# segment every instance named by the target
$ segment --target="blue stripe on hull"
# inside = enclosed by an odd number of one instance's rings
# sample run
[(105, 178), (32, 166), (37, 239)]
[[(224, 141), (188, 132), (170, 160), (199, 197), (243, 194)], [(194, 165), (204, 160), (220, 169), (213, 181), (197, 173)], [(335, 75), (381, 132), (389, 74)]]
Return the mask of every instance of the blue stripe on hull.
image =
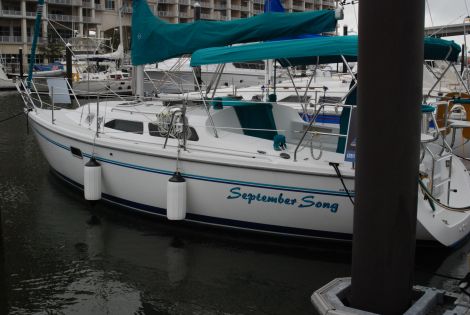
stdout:
[[(352, 234), (344, 233), (322, 231), (289, 227), (242, 221), (202, 215), (190, 213), (187, 213), (185, 221), (191, 221), (202, 224), (206, 224), (222, 226), (232, 228), (279, 234), (300, 237), (305, 237), (327, 239), (345, 241), (352, 241)], [(166, 209), (161, 208), (135, 202), (124, 199), (107, 194), (102, 195), (103, 200), (129, 209), (161, 216), (166, 216)], [(62, 179), (83, 191), (83, 185), (76, 182), (53, 169), (54, 174), (58, 175), (58, 177)]]
[[(208, 177), (186, 173), (182, 173), (183, 177), (190, 179), (234, 185), (238, 185), (250, 187), (261, 188), (293, 192), (311, 193), (314, 194), (334, 196), (349, 197), (346, 192), (324, 190), (318, 189), (313, 189), (298, 187), (275, 185), (260, 183), (247, 182), (220, 178)], [(152, 173), (167, 175), (171, 175), (175, 172), (171, 171), (158, 169), (112, 160), (97, 156), (95, 157), (98, 161), (123, 167), (142, 171)], [(57, 142), (49, 138), (43, 134), (36, 128), (33, 129), (37, 132), (36, 133), (49, 142), (65, 150), (70, 151), (70, 147)], [(82, 153), (84, 157), (91, 158), (91, 154), (86, 153)], [(350, 195), (354, 196), (354, 192)]]

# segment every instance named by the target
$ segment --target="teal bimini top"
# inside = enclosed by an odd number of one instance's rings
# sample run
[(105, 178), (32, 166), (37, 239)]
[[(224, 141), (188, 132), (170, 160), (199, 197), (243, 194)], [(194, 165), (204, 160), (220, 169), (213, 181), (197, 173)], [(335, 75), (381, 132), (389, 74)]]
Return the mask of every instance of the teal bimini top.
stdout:
[[(275, 59), (279, 61), (283, 67), (290, 66), (316, 64), (323, 64), (343, 62), (341, 55), (348, 61), (352, 62), (357, 61), (358, 53), (358, 36), (333, 36), (329, 37), (322, 37), (288, 40), (264, 42), (228, 47), (220, 47), (201, 49), (192, 54), (191, 66), (196, 66), (208, 64), (217, 64), (233, 62), (244, 62), (258, 60)], [(457, 61), (461, 48), (455, 42), (440, 39), (428, 37), (424, 39), (424, 60), (445, 60), (454, 62)]]
[(310, 34), (316, 34), (334, 31), (336, 27), (335, 11), (328, 10), (292, 13), (266, 13), (249, 18), (227, 21), (206, 21), (202, 20), (191, 23), (173, 24), (165, 22), (154, 16), (145, 0), (133, 0), (132, 29), (132, 65), (142, 65), (161, 61), (186, 54), (190, 54), (199, 49), (210, 47), (218, 47), (241, 43), (256, 42), (291, 36)]

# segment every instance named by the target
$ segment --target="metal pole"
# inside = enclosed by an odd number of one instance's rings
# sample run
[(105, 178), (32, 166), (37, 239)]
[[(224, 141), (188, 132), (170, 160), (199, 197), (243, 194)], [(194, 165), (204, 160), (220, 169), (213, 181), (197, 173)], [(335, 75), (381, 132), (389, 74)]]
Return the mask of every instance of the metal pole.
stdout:
[(19, 50), (19, 56), (18, 54), (19, 62), (19, 66), (20, 70), (19, 68), (20, 74), (19, 72), (19, 77), (22, 81), (24, 72), (23, 59), (23, 50), (21, 47)]
[[(404, 0), (387, 1), (361, 0), (359, 7), (359, 50), (358, 119), (357, 164), (355, 180), (355, 203), (353, 237), (351, 306), (357, 309), (387, 315), (403, 314), (411, 305), (417, 216), (418, 177), (420, 145), (420, 129), (423, 69), (422, 65), (424, 53), (423, 49), (425, 0), (412, 1)], [(391, 67), (385, 77), (381, 76), (384, 60), (394, 60), (399, 67)], [(400, 120), (400, 129), (392, 128), (396, 123), (392, 116)], [(395, 18), (395, 12), (401, 12), (400, 20)], [(377, 99), (380, 99), (380, 110), (377, 110)]]
[(144, 67), (143, 65), (139, 65), (134, 67), (135, 71), (134, 72), (136, 90), (135, 92), (135, 96), (139, 98), (143, 98), (144, 96)]
[(465, 60), (465, 51), (466, 47), (465, 44), (462, 44), (462, 54), (461, 58), (462, 56), (461, 65), (461, 75), (463, 75), (467, 60)]
[[(193, 67), (193, 71), (195, 75), (194, 88), (195, 91), (199, 91), (198, 90), (202, 85), (202, 73), (201, 66), (196, 66), (198, 67)], [(197, 21), (201, 19), (201, 7), (198, 1), (194, 5), (194, 21)]]
[(5, 253), (3, 239), (3, 233), (1, 215), (1, 210), (0, 213), (0, 314), (7, 314), (9, 313), (8, 306), (7, 285), (7, 281), (5, 269)]
[[(348, 27), (349, 26), (345, 25), (343, 27), (343, 36), (348, 36)], [(343, 60), (343, 68), (342, 72), (345, 73), (347, 73), (348, 68), (347, 63), (346, 64)]]
[(66, 72), (67, 80), (71, 88), (72, 87), (73, 88), (72, 61), (72, 45), (69, 43), (67, 43), (66, 46)]
[(96, 138), (100, 137), (99, 136), (99, 128), (100, 124), (99, 115), (99, 107), (100, 101), (99, 94), (97, 95), (96, 112)]

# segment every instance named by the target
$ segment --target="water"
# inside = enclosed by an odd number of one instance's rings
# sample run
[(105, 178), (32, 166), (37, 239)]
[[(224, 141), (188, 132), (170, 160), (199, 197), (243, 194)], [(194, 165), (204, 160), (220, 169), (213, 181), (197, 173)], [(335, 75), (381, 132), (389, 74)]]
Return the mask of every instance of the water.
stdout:
[[(3, 235), (0, 239), (0, 314), (278, 314), (313, 314), (310, 298), (312, 292), (336, 277), (350, 276), (350, 245), (314, 242), (282, 242), (278, 239), (194, 227), (132, 214), (122, 209), (102, 204), (93, 209), (84, 201), (80, 193), (72, 189), (52, 175), (32, 135), (26, 133), (26, 123), (23, 116), (0, 124), (0, 205)], [(458, 250), (450, 251), (437, 248), (418, 249), (415, 283), (455, 289), (456, 281), (432, 276), (434, 272), (461, 277), (467, 273), (467, 253), (470, 248), (470, 242)], [(0, 120), (21, 111), (21, 99), (14, 93), (0, 94)], [(101, 224), (92, 224), (92, 213), (100, 219)]]

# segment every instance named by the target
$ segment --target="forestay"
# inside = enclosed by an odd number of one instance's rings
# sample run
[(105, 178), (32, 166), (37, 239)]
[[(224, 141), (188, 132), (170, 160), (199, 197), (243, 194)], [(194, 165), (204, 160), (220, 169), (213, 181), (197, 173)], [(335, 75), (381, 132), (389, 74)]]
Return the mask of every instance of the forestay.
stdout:
[[(257, 60), (276, 59), (280, 62), (282, 66), (314, 64), (323, 64), (343, 62), (342, 56), (348, 61), (352, 62), (357, 61), (358, 51), (358, 36), (333, 36), (331, 37), (324, 37), (301, 39), (265, 42), (229, 47), (219, 47), (202, 49), (195, 52), (192, 57), (191, 62), (191, 66), (195, 66), (207, 64), (218, 64), (232, 62), (240, 62)], [(460, 46), (453, 42), (436, 38), (430, 38), (428, 37), (424, 39), (424, 60), (444, 60), (456, 62), (461, 51)]]
[(335, 11), (329, 10), (292, 13), (266, 13), (249, 18), (227, 21), (197, 21), (193, 23), (173, 24), (165, 22), (154, 16), (145, 0), (133, 0), (132, 36), (132, 62), (135, 66), (157, 62), (186, 54), (190, 54), (199, 49), (210, 47), (216, 47), (234, 44), (268, 40), (288, 36), (320, 33), (334, 31), (336, 27)]

